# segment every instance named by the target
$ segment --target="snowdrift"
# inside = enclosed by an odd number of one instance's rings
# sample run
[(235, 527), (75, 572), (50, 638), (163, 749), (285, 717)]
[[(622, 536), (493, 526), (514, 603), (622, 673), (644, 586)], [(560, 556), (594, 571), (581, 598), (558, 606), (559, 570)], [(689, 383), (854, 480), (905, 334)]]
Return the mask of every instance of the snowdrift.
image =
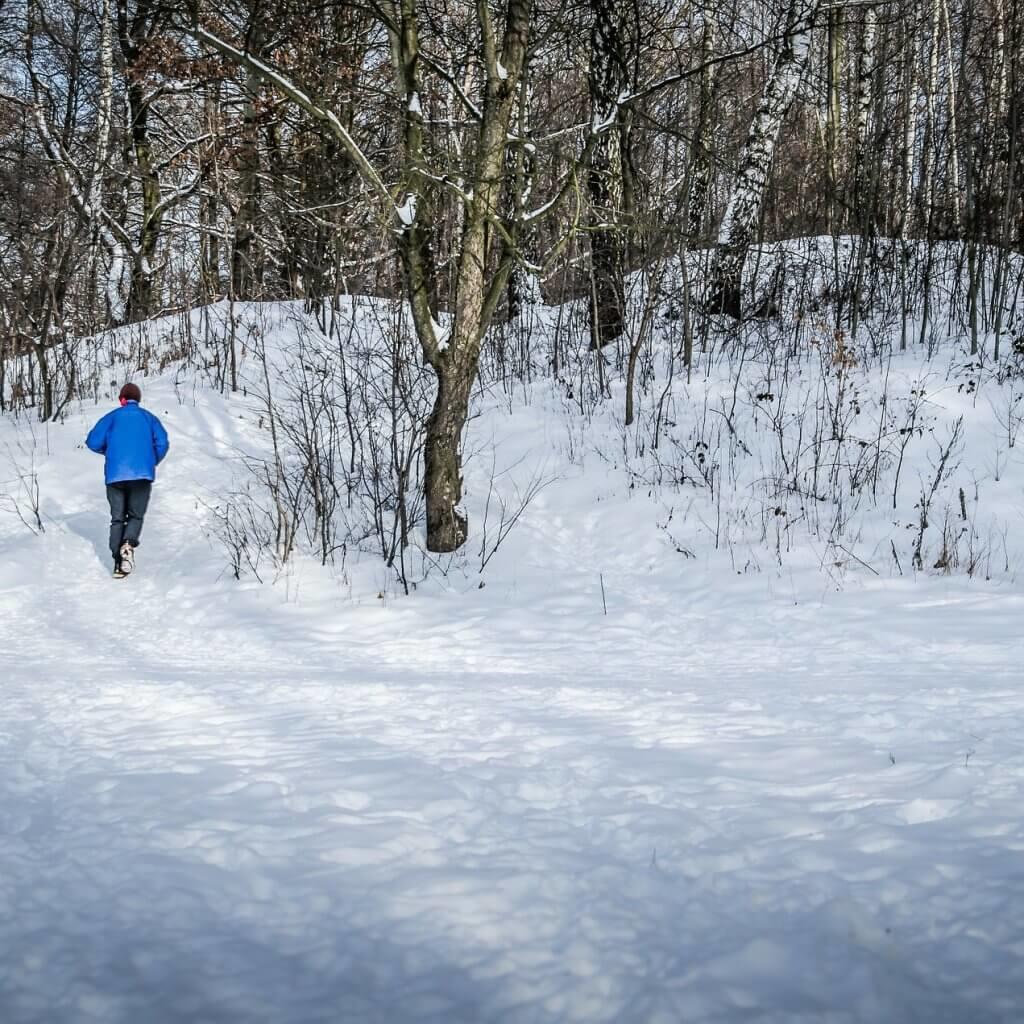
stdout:
[[(79, 351), (79, 396), (49, 425), (23, 411), (0, 422), (0, 680), (0, 1019), (6, 1022), (407, 1022), (1018, 1021), (1024, 1011), (1024, 926), (1020, 925), (1024, 698), (1020, 691), (1022, 382), (1011, 337), (995, 360), (991, 335), (974, 359), (947, 303), (907, 325), (890, 319), (899, 294), (868, 296), (858, 332), (837, 331), (829, 284), (796, 270), (760, 277), (783, 304), (778, 318), (741, 324), (688, 319), (681, 267), (631, 281), (633, 332), (602, 366), (586, 353), (581, 308), (535, 306), (490, 345), (466, 440), (466, 500), (472, 537), (464, 552), (438, 560), (421, 547), (416, 420), (432, 396), (399, 306), (359, 298), (329, 309), (221, 305), (93, 338)], [(100, 464), (81, 441), (128, 375), (172, 434), (132, 578), (108, 579)], [(634, 423), (623, 427), (628, 341), (637, 339)], [(681, 361), (690, 330), (694, 365)]]

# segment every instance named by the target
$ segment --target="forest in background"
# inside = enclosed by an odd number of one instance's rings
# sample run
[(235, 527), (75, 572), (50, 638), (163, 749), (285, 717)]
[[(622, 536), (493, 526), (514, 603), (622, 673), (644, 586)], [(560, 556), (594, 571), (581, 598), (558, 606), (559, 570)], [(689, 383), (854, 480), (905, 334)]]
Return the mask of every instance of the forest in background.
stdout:
[[(812, 0), (702, 4), (596, 1), (572, 5), (525, 0), (471, 4), (414, 0), (308, 3), (3, 0), (0, 34), (0, 403), (51, 420), (83, 393), (80, 340), (114, 327), (215, 302), (302, 300), (312, 312), (347, 295), (370, 295), (406, 304), (415, 343), (395, 346), (394, 360), (423, 362), (434, 376), (432, 398), (418, 415), (427, 548), (452, 551), (466, 543), (461, 444), (482, 356), (506, 366), (533, 364), (504, 349), (513, 335), (490, 327), (520, 321), (528, 304), (577, 302), (585, 311), (579, 336), (600, 369), (606, 361), (626, 373), (630, 398), (638, 359), (651, 337), (652, 304), (628, 299), (630, 274), (644, 273), (646, 295), (671, 304), (682, 323), (679, 358), (688, 367), (712, 330), (731, 329), (780, 317), (787, 274), (750, 272), (763, 242), (805, 236), (831, 236), (836, 257), (820, 270), (830, 280), (789, 313), (792, 324), (811, 308), (825, 321), (840, 363), (873, 312), (873, 294), (898, 285), (901, 345), (925, 340), (937, 287), (948, 288), (951, 258), (961, 294), (951, 306), (972, 356), (1011, 351), (1019, 333), (1024, 157), (1020, 151), (1022, 10), (1009, 0), (823, 4)], [(220, 378), (225, 389), (237, 387), (232, 343)], [(555, 378), (560, 371), (557, 345), (546, 360)]]

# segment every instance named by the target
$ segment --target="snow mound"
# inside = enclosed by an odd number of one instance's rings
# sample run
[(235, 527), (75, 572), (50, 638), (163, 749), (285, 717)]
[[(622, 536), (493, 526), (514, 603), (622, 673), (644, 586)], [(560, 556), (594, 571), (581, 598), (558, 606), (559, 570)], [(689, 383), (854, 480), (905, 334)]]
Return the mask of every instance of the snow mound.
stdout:
[[(723, 335), (700, 354), (689, 377), (679, 363), (679, 325), (667, 297), (643, 365), (635, 425), (623, 428), (624, 376), (562, 348), (556, 380), (536, 371), (558, 347), (558, 310), (531, 311), (535, 366), (509, 370), (522, 335), (486, 364), (465, 451), (468, 550), (440, 563), (419, 548), (415, 469), (406, 480), (411, 543), (392, 548), (399, 498), (379, 457), (415, 449), (414, 417), (431, 396), (429, 376), (410, 368), (393, 389), (388, 354), (410, 340), (400, 310), (363, 300), (317, 316), (289, 306), (208, 309), (95, 340), (94, 402), (68, 406), (60, 423), (0, 422), (6, 516), (0, 515), (0, 1020), (14, 1024), (144, 1021), (336, 1022), (1018, 1021), (1024, 1008), (1022, 725), (1018, 504), (1024, 479), (1016, 439), (1016, 379), (1006, 367), (975, 366), (953, 347), (875, 351), (808, 325), (805, 344), (787, 354), (770, 326), (744, 356)], [(172, 435), (132, 578), (108, 579), (100, 466), (81, 439), (129, 371)], [(325, 540), (301, 484), (302, 439), (317, 430), (338, 491)], [(281, 478), (294, 502), (290, 553), (242, 543), (275, 519), (267, 481)], [(321, 417), (326, 406), (346, 411), (334, 427)], [(330, 401), (309, 403), (311, 380)]]

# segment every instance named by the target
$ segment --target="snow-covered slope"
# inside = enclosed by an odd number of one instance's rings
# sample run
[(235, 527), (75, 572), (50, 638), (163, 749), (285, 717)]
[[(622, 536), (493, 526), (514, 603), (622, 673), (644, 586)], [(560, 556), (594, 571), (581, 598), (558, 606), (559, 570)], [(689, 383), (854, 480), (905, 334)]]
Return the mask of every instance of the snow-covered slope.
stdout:
[[(0, 1021), (13, 1024), (268, 1022), (1013, 1022), (1024, 1018), (1023, 823), (1024, 767), (1019, 506), (1024, 478), (1016, 448), (1001, 440), (1013, 383), (961, 370), (967, 359), (950, 349), (859, 361), (825, 350), (816, 363), (848, 374), (825, 387), (806, 360), (782, 377), (765, 359), (737, 370), (726, 354), (677, 379), (662, 414), (668, 438), (652, 453), (650, 416), (622, 431), (622, 381), (612, 374), (610, 399), (573, 413), (587, 380), (508, 387), (491, 377), (468, 433), (467, 499), (474, 536), (469, 552), (424, 574), (423, 560), (411, 567), (409, 597), (379, 557), (355, 549), (323, 568), (310, 552), (236, 582), (214, 525), (225, 495), (253, 478), (240, 455), (267, 454), (265, 411), (254, 391), (220, 395), (177, 364), (143, 379), (146, 404), (163, 418), (173, 443), (156, 488), (134, 578), (108, 579), (100, 461), (81, 447), (86, 429), (108, 404), (72, 408), (62, 424), (0, 423), (0, 478), (33, 523), (24, 484), (37, 476), (43, 532), (33, 535), (14, 514), (0, 519)], [(846, 507), (777, 483), (813, 480), (884, 434), (882, 467)], [(961, 416), (954, 472), (942, 477), (915, 573), (916, 512)], [(499, 498), (513, 509), (534, 480), (545, 484), (480, 572), (484, 514), (494, 543)], [(848, 434), (815, 462), (809, 440), (841, 384)], [(248, 313), (271, 318), (272, 359), (289, 359), (280, 312)], [(665, 366), (655, 360), (641, 409), (656, 408)], [(900, 446), (918, 390), (925, 390), (898, 475)], [(960, 554), (940, 568), (944, 525)]]

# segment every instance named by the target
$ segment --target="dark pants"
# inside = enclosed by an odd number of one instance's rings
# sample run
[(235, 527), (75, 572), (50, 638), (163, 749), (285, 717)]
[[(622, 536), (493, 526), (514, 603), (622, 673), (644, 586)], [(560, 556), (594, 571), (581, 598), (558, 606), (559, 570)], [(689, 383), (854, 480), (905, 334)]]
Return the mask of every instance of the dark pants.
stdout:
[(109, 484), (106, 488), (111, 515), (110, 538), (110, 549), (115, 561), (119, 561), (121, 547), (126, 542), (136, 548), (139, 544), (144, 518), (148, 506), (152, 485), (151, 480), (134, 480)]

